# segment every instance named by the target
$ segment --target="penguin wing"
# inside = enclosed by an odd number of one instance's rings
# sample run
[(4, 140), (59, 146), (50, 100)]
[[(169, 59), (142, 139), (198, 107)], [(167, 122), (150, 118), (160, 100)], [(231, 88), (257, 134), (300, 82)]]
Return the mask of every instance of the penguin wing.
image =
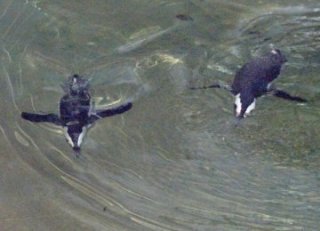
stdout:
[(62, 125), (62, 123), (58, 115), (54, 114), (33, 114), (35, 113), (22, 112), (21, 115), (22, 118), (26, 120), (28, 120), (32, 122), (45, 122), (52, 123), (58, 125)]
[(274, 89), (273, 88), (272, 93), (273, 95), (280, 98), (292, 101), (294, 101), (302, 103), (307, 102), (307, 100), (298, 96), (293, 96), (286, 92), (282, 90)]
[(114, 108), (111, 108), (103, 110), (98, 110), (95, 114), (91, 115), (89, 120), (90, 120), (91, 123), (98, 119), (112, 116), (116, 115), (121, 114), (131, 109), (132, 107), (132, 103), (130, 102), (127, 103)]

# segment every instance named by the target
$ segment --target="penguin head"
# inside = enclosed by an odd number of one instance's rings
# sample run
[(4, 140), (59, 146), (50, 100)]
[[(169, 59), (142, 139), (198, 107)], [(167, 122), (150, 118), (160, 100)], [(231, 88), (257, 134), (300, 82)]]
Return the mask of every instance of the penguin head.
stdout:
[(68, 124), (68, 125), (64, 127), (64, 133), (66, 140), (71, 146), (75, 152), (79, 152), (80, 151), (80, 147), (83, 141), (83, 139), (87, 131), (87, 127), (82, 125), (78, 123), (74, 123), (72, 124)]
[(86, 79), (77, 74), (71, 75), (62, 87), (67, 94), (70, 95), (76, 95), (80, 96), (83, 95), (87, 95), (89, 90), (89, 80)]
[(248, 91), (245, 91), (241, 92), (235, 96), (234, 111), (236, 117), (240, 119), (243, 118), (247, 117), (250, 113), (255, 107), (256, 100), (254, 96), (249, 92)]
[(284, 54), (282, 54), (282, 52), (278, 49), (272, 49), (269, 55), (270, 55), (270, 59), (271, 59), (273, 63), (280, 65), (281, 65), (287, 62), (287, 60)]

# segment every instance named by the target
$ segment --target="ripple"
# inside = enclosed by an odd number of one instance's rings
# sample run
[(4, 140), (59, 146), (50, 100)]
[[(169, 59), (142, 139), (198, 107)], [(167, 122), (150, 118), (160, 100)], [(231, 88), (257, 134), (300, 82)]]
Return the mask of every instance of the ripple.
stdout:
[(262, 44), (268, 45), (270, 43), (277, 47), (283, 48), (294, 55), (299, 54), (305, 57), (315, 54), (316, 51), (319, 47), (318, 33), (320, 13), (316, 6), (294, 6), (292, 7), (285, 7), (276, 9), (269, 13), (260, 15), (248, 21), (244, 25), (239, 28), (240, 35), (242, 38), (243, 42), (249, 42), (256, 46), (256, 50)]

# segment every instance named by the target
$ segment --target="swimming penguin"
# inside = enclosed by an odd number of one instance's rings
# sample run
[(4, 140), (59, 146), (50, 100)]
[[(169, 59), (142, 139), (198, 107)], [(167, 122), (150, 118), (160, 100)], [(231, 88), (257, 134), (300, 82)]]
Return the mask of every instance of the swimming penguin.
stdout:
[(255, 107), (256, 99), (261, 96), (268, 93), (272, 93), (273, 95), (281, 98), (298, 102), (306, 102), (306, 100), (300, 97), (292, 96), (288, 93), (284, 91), (273, 88), (271, 86), (272, 81), (276, 79), (279, 75), (281, 70), (282, 65), (287, 61), (286, 57), (282, 54), (280, 50), (276, 49), (272, 49), (269, 53), (265, 54), (264, 56), (255, 58), (243, 65), (240, 70), (236, 73), (235, 77), (231, 86), (227, 85), (215, 84), (206, 87), (196, 88), (190, 88), (193, 89), (219, 88), (223, 88), (229, 91), (235, 96), (234, 109), (236, 117), (241, 119), (249, 115), (249, 114)]
[(95, 121), (101, 118), (123, 113), (131, 109), (133, 103), (129, 102), (117, 107), (108, 109), (95, 111), (93, 105), (89, 91), (89, 81), (81, 76), (74, 74), (68, 78), (62, 87), (65, 93), (65, 95), (61, 98), (59, 107), (60, 109), (60, 115), (52, 114), (37, 114), (25, 112), (21, 114), (22, 118), (34, 122), (48, 122), (63, 127), (65, 137), (67, 141), (71, 146), (75, 152), (79, 152), (82, 141), (89, 127), (91, 127)]

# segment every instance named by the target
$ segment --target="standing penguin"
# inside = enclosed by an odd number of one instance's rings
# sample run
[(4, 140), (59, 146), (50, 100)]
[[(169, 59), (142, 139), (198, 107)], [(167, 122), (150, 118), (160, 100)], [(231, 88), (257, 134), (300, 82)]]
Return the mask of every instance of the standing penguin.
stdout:
[(89, 82), (90, 81), (76, 74), (69, 77), (65, 84), (62, 87), (65, 93), (65, 95), (61, 98), (59, 107), (60, 109), (60, 115), (52, 114), (37, 114), (25, 112), (21, 114), (22, 118), (34, 122), (48, 122), (63, 127), (64, 133), (67, 141), (76, 153), (80, 151), (80, 146), (89, 127), (98, 119), (123, 113), (131, 109), (133, 103), (129, 102), (117, 107), (108, 109), (95, 111), (93, 105), (89, 91)]
[(242, 66), (240, 70), (236, 73), (235, 77), (231, 86), (225, 86), (218, 84), (214, 84), (206, 87), (196, 88), (190, 88), (193, 89), (220, 88), (228, 89), (235, 96), (234, 109), (236, 117), (241, 119), (247, 116), (255, 107), (256, 99), (261, 96), (268, 93), (272, 93), (273, 95), (281, 98), (298, 102), (306, 102), (306, 100), (302, 98), (296, 96), (292, 96), (284, 91), (273, 88), (271, 86), (272, 81), (276, 79), (279, 75), (281, 70), (282, 65), (287, 61), (286, 57), (277, 49), (272, 49), (271, 51), (263, 56), (255, 58), (251, 60)]

